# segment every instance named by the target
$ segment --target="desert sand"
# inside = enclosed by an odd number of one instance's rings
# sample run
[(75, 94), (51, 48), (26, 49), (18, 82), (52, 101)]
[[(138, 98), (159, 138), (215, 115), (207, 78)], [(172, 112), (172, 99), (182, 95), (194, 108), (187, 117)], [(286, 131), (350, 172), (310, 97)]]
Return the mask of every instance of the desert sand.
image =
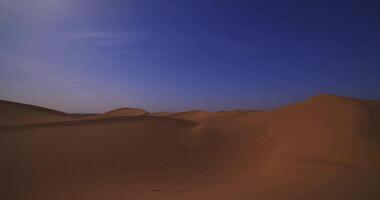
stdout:
[(137, 108), (122, 108), (114, 110), (113, 110), (106, 113), (102, 114), (103, 117), (107, 117), (124, 116), (136, 116), (143, 115), (147, 113), (145, 110)]
[(249, 200), (308, 199), (313, 200), (332, 199), (345, 200), (380, 199), (380, 101), (362, 100), (325, 94), (321, 94), (299, 103), (268, 111), (248, 111), (240, 110), (221, 112), (192, 111), (179, 113), (156, 113), (150, 114), (141, 109), (119, 109), (100, 115), (80, 118), (61, 112), (30, 105), (0, 101), (0, 199), (9, 200), (121, 200), (129, 199), (138, 200), (193, 200), (197, 199), (218, 200)]
[(6, 125), (29, 124), (49, 122), (66, 121), (75, 119), (75, 117), (69, 114), (61, 112), (46, 108), (19, 103), (0, 100), (0, 125)]

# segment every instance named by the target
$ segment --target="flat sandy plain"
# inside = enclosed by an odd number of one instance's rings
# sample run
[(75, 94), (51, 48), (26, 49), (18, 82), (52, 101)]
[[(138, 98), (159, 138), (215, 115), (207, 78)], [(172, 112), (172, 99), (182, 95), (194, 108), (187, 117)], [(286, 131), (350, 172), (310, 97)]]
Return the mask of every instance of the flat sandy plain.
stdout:
[(275, 200), (279, 199), (300, 200), (351, 200), (380, 199), (380, 101), (365, 100), (322, 94), (301, 102), (269, 111), (250, 111), (238, 110), (222, 112), (207, 112), (197, 110), (179, 113), (148, 113), (141, 109), (124, 108), (97, 115), (74, 115), (40, 107), (5, 101), (0, 101), (0, 199), (5, 200), (181, 200)]

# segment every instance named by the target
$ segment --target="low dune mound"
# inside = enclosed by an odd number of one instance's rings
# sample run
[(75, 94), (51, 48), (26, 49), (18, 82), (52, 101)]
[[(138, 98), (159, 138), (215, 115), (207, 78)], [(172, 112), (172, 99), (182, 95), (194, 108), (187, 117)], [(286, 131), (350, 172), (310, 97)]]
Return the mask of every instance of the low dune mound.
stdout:
[(252, 114), (261, 113), (264, 111), (251, 110), (247, 110), (235, 109), (237, 110), (232, 110), (228, 111), (216, 112), (219, 114), (214, 117), (217, 119), (224, 119), (228, 120), (232, 118), (236, 118), (241, 117)]
[(99, 114), (91, 113), (70, 113), (70, 115), (75, 117), (77, 118), (84, 119), (96, 116)]
[(217, 115), (217, 113), (204, 111), (200, 110), (194, 110), (190, 111), (182, 112), (172, 114), (168, 116), (178, 118), (191, 120), (198, 121), (199, 121), (203, 119), (209, 118), (209, 117)]
[(217, 122), (227, 120), (227, 121), (247, 115), (257, 113), (263, 112), (261, 111), (251, 110), (253, 111), (239, 110), (224, 111), (214, 112), (210, 112), (199, 110), (194, 110), (192, 111), (176, 113), (168, 116), (172, 117), (190, 120), (207, 123), (212, 122)]
[(0, 125), (13, 125), (24, 124), (43, 123), (47, 122), (64, 121), (73, 120), (76, 118), (68, 114), (54, 110), (46, 108), (25, 104), (7, 101), (0, 100)]
[(265, 112), (235, 111), (213, 113), (198, 111), (178, 113), (168, 117), (155, 116), (119, 117), (40, 125), (0, 128), (0, 164), (0, 191), (3, 199), (17, 199), (40, 200), (91, 199), (95, 200), (148, 199), (156, 200), (179, 199), (185, 200), (204, 199), (219, 200), (242, 199), (280, 200), (285, 199), (309, 199), (313, 200), (332, 199), (344, 200), (379, 199), (380, 169), (380, 147), (378, 138), (379, 110), (379, 101), (367, 101), (323, 94), (296, 104)]
[(171, 112), (157, 112), (155, 113), (148, 113), (148, 115), (153, 116), (168, 116), (174, 114)]
[(93, 116), (88, 117), (91, 118), (110, 118), (114, 117), (129, 116), (139, 116), (147, 114), (147, 113), (145, 110), (137, 108), (119, 108), (99, 115)]

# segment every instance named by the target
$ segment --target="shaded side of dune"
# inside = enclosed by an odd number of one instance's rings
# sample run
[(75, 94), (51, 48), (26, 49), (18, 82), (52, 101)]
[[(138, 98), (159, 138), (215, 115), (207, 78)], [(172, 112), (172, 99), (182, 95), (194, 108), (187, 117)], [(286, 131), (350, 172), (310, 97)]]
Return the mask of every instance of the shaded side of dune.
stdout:
[(40, 123), (56, 121), (66, 121), (75, 119), (76, 118), (66, 113), (46, 108), (25, 104), (19, 103), (0, 100), (0, 125), (10, 125), (25, 124)]
[(155, 116), (146, 116), (126, 116), (110, 117), (90, 118), (78, 120), (58, 121), (49, 122), (41, 123), (26, 124), (4, 125), (0, 125), (0, 130), (5, 130), (28, 129), (33, 128), (56, 127), (64, 127), (86, 125), (96, 124), (103, 123), (109, 123), (122, 122), (126, 123), (135, 121), (139, 121), (146, 122), (155, 121), (159, 122), (168, 121), (180, 124), (184, 126), (195, 126), (199, 124), (194, 121), (183, 119), (169, 117)]

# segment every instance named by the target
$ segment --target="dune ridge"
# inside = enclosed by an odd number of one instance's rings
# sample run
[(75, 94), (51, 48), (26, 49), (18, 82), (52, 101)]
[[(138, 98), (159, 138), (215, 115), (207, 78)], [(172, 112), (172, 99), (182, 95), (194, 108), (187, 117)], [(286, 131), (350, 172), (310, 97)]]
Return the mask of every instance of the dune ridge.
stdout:
[(147, 114), (147, 112), (145, 110), (137, 108), (119, 108), (105, 113), (100, 116), (104, 117), (108, 117), (123, 116), (137, 116)]

